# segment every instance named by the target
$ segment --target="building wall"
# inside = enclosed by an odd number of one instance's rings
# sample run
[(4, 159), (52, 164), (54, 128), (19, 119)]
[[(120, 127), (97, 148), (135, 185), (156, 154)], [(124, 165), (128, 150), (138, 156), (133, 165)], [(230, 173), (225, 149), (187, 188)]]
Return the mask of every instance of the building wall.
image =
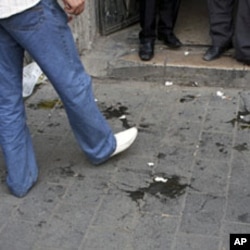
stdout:
[[(86, 50), (91, 49), (94, 40), (99, 33), (98, 25), (97, 20), (96, 14), (97, 12), (97, 1), (95, 0), (86, 0), (85, 8), (84, 12), (80, 15), (73, 18), (74, 19), (70, 22), (70, 26), (72, 29), (72, 31), (76, 40), (77, 45), (80, 52)], [(62, 1), (60, 0), (58, 1), (62, 3)]]

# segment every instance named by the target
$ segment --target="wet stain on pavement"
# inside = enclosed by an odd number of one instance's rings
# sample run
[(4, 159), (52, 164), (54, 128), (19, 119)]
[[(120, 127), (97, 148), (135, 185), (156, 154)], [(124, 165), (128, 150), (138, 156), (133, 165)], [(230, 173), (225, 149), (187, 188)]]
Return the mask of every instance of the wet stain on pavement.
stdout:
[(32, 104), (34, 103), (28, 105), (29, 108), (34, 109), (53, 109), (55, 107), (63, 108), (63, 105), (60, 99), (56, 98), (58, 99), (44, 100), (42, 100), (39, 102), (35, 104)]
[(231, 123), (233, 127), (235, 127), (237, 123), (238, 124), (240, 129), (250, 129), (250, 112), (248, 111), (243, 111), (245, 112), (239, 111), (236, 117), (237, 118), (235, 118), (227, 122), (230, 123)]
[(44, 220), (40, 221), (37, 225), (37, 227), (41, 227), (40, 228), (44, 226), (47, 222)]
[(164, 153), (158, 153), (157, 158), (160, 159), (165, 159), (166, 158), (166, 154)]
[(237, 145), (233, 148), (236, 150), (240, 152), (247, 151), (249, 150), (247, 146), (247, 143), (243, 143), (238, 145)]
[(244, 223), (249, 223), (250, 221), (250, 217), (248, 213), (243, 214), (238, 216), (239, 221), (243, 222)]
[(77, 178), (82, 180), (83, 178), (84, 180), (84, 176), (75, 172), (76, 171), (73, 171), (71, 167), (72, 167), (71, 164), (70, 166), (62, 167), (60, 167), (60, 175), (66, 177), (77, 177)]
[(128, 122), (127, 118), (125, 116), (124, 118), (120, 118), (120, 119), (122, 123), (123, 128), (127, 129), (131, 128), (131, 126)]
[(139, 132), (144, 132), (145, 133), (152, 134), (153, 133), (150, 129), (150, 127), (154, 126), (154, 124), (142, 123), (140, 123), (139, 126)]
[(133, 201), (138, 202), (138, 201), (143, 199), (145, 195), (145, 194), (149, 194), (158, 198), (162, 200), (162, 202), (164, 198), (174, 199), (184, 194), (185, 190), (188, 185), (186, 184), (181, 184), (180, 181), (180, 177), (173, 175), (175, 176), (169, 177), (168, 177), (166, 182), (153, 181), (148, 187), (142, 188), (137, 189), (139, 190), (131, 191), (126, 191), (129, 195)]
[(224, 154), (227, 154), (228, 152), (229, 151), (225, 150), (225, 145), (221, 143), (216, 143), (215, 145), (218, 147), (219, 151), (220, 152)]
[(116, 105), (112, 105), (108, 107), (106, 107), (104, 103), (101, 103), (101, 108), (102, 112), (104, 115), (106, 119), (118, 118), (124, 115), (130, 114), (128, 113), (128, 109), (127, 107), (122, 105), (121, 103), (117, 103)]
[(128, 108), (120, 103), (115, 104), (108, 107), (104, 104), (106, 103), (100, 103), (99, 106), (101, 111), (106, 119), (108, 119), (119, 118), (122, 123), (122, 126), (126, 129), (133, 127), (130, 125), (127, 119), (126, 115), (129, 115)]
[(140, 124), (140, 126), (142, 129), (146, 129), (150, 127), (150, 124)]
[(183, 96), (180, 100), (181, 103), (189, 102), (193, 101), (196, 97), (197, 96), (191, 95), (185, 95), (187, 96)]

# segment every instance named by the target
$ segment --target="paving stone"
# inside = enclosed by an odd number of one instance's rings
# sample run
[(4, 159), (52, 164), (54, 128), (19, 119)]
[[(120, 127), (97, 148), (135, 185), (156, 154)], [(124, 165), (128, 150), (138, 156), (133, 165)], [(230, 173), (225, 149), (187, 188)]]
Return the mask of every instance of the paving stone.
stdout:
[(64, 187), (60, 185), (49, 185), (45, 182), (41, 183), (38, 182), (36, 186), (31, 190), (28, 197), (23, 198), (22, 202), (19, 206), (16, 212), (16, 216), (18, 219), (36, 222), (38, 223), (41, 221), (45, 221), (49, 218), (57, 204), (58, 204), (65, 192), (65, 187)]
[(245, 153), (243, 152), (241, 153), (236, 153), (236, 155), (234, 155), (234, 159), (232, 161), (232, 168), (231, 172), (230, 181), (231, 183), (238, 184), (243, 186), (247, 186), (249, 183), (250, 176), (249, 157), (245, 157)]
[(201, 158), (218, 160), (225, 161), (229, 161), (231, 156), (232, 146), (232, 135), (228, 134), (216, 133), (203, 132), (201, 136), (201, 142), (200, 140), (199, 150), (197, 155)]
[(178, 120), (183, 120), (191, 122), (200, 122), (202, 121), (205, 114), (206, 114), (206, 110), (210, 95), (208, 95), (210, 94), (205, 92), (205, 94), (195, 91), (182, 91), (180, 97), (179, 95), (178, 104), (175, 110), (175, 119)]
[(35, 242), (41, 233), (41, 229), (38, 225), (24, 221), (20, 220), (13, 220), (15, 221), (10, 221), (4, 228), (1, 233), (0, 238), (0, 249), (25, 250), (33, 250), (33, 246)]
[(213, 195), (200, 194), (196, 194), (190, 193), (187, 195), (185, 208), (183, 212), (183, 216), (180, 229), (181, 232), (197, 234), (209, 236), (218, 236), (221, 225), (223, 213), (225, 202), (225, 198), (221, 197), (211, 196)]
[(174, 250), (181, 250), (185, 249), (190, 250), (196, 250), (200, 249), (209, 250), (215, 250), (219, 249), (219, 237), (203, 236), (194, 234), (179, 234), (181, 235), (177, 235), (176, 244), (176, 248), (175, 246)]
[(110, 229), (111, 228), (107, 228), (106, 227), (104, 231), (103, 228), (96, 227), (92, 227), (90, 231), (88, 233), (86, 241), (81, 246), (80, 250), (101, 250), (99, 249), (108, 250), (115, 250), (119, 249), (130, 250), (132, 249), (128, 246), (129, 242), (128, 242), (130, 234), (125, 230), (114, 227)]
[(97, 227), (104, 228), (116, 228), (121, 230), (128, 231), (133, 227), (135, 218), (137, 217), (138, 209), (137, 204), (130, 199), (130, 197), (124, 192), (119, 191), (111, 189), (108, 193), (103, 199), (102, 203), (101, 203), (99, 208), (98, 213), (93, 221), (92, 225)]
[(221, 249), (226, 250), (231, 250), (229, 249), (230, 243), (230, 234), (245, 234), (250, 232), (250, 224), (233, 222), (225, 221), (223, 224), (222, 228), (221, 245)]
[(180, 122), (176, 120), (172, 121), (172, 122), (167, 134), (164, 140), (169, 142), (175, 144), (183, 146), (191, 146), (195, 147), (198, 144), (199, 140), (199, 136), (201, 129), (201, 124), (187, 121), (182, 121)]
[(229, 164), (226, 162), (206, 160), (198, 160), (195, 162), (191, 183), (191, 191), (204, 193), (218, 196), (222, 196), (225, 197), (227, 189), (227, 185), (229, 173)]
[(174, 235), (176, 228), (178, 224), (178, 217), (171, 217), (163, 214), (161, 215), (157, 215), (145, 213), (140, 216), (137, 223), (133, 233), (132, 242), (132, 249), (136, 249), (140, 250), (147, 249), (151, 250), (156, 249), (163, 250), (167, 249), (171, 249), (174, 239)]
[(220, 109), (213, 107), (212, 107), (207, 110), (207, 114), (204, 123), (205, 123), (203, 129), (208, 132), (222, 132), (232, 134), (234, 129), (234, 125), (232, 121), (237, 117), (236, 111), (235, 109), (229, 110), (225, 108), (220, 108)]
[[(248, 91), (236, 89), (177, 86), (175, 82), (172, 86), (165, 86), (164, 81), (169, 80), (167, 76), (159, 82), (131, 82), (107, 79), (103, 80), (94, 79), (94, 87), (99, 106), (104, 115), (109, 116), (108, 121), (115, 132), (123, 130), (129, 125), (136, 125), (139, 129), (138, 137), (132, 147), (125, 152), (98, 166), (93, 166), (81, 151), (68, 125), (64, 109), (57, 107), (49, 109), (35, 109), (34, 105), (42, 100), (58, 98), (50, 84), (40, 85), (36, 92), (26, 100), (28, 121), (30, 125), (40, 171), (38, 182), (25, 198), (19, 199), (10, 195), (5, 183), (6, 172), (4, 166), (3, 156), (0, 151), (0, 250), (12, 249), (25, 250), (70, 250), (117, 249), (132, 250), (145, 249), (198, 250), (202, 249), (217, 250), (228, 250), (228, 241), (230, 233), (249, 233), (249, 209), (250, 205), (249, 194), (249, 164), (250, 160), (249, 145), (250, 136), (248, 123), (241, 120), (239, 111), (248, 107), (247, 97)], [(127, 121), (120, 120), (118, 115), (125, 110)], [(109, 107), (118, 113), (112, 116), (107, 111)], [(226, 95), (224, 99), (217, 95), (217, 91), (221, 91)], [(161, 177), (167, 182), (157, 182), (154, 177)]]
[(52, 217), (50, 221), (46, 223), (44, 222), (42, 234), (40, 235), (39, 240), (36, 241), (36, 245), (43, 249), (58, 248), (70, 250), (71, 249), (73, 250), (78, 249), (85, 234), (92, 217), (94, 213), (94, 209), (90, 207), (86, 208), (85, 206), (83, 209), (82, 204), (61, 204)]
[(188, 147), (172, 145), (165, 144), (167, 145), (162, 146), (158, 153), (156, 157), (158, 163), (156, 168), (155, 171), (159, 173), (164, 173), (169, 176), (177, 175), (178, 176), (183, 177), (190, 178), (192, 174), (192, 170), (193, 166), (194, 156), (196, 149), (189, 147)]
[(226, 219), (230, 221), (235, 222), (250, 223), (250, 211), (249, 207), (250, 197), (250, 189), (249, 184), (245, 185), (238, 184), (234, 184), (232, 183), (229, 188), (228, 197), (228, 203), (226, 215)]
[(0, 209), (0, 232), (7, 223), (12, 219), (15, 212), (18, 207), (19, 204), (18, 203), (14, 204), (16, 203), (11, 204), (10, 202), (5, 202), (1, 204)]

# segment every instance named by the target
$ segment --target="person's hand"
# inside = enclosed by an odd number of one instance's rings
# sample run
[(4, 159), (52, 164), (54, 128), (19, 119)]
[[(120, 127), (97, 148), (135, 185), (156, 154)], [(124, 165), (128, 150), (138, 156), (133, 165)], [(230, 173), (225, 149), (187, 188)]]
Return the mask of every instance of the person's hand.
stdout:
[(84, 10), (85, 6), (85, 0), (63, 0), (64, 5), (64, 9), (67, 14), (72, 15), (77, 15), (81, 14)]

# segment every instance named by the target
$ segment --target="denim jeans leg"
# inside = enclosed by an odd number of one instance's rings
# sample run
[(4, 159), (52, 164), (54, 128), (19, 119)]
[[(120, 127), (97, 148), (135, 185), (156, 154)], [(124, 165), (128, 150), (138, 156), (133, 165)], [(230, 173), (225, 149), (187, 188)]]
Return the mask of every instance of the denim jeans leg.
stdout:
[(31, 137), (26, 122), (26, 118), (22, 94), (22, 80), (23, 50), (1, 26), (1, 19), (0, 21), (0, 55), (1, 53), (0, 67), (0, 142), (4, 156), (7, 169), (7, 177), (6, 181), (9, 188), (12, 193), (17, 196), (20, 197), (24, 196), (37, 179), (38, 173), (38, 169), (31, 140)]
[(92, 89), (91, 78), (86, 72), (82, 64), (70, 29), (67, 23), (67, 17), (65, 13), (54, 0), (43, 0), (38, 5), (31, 9), (12, 17), (5, 23), (5, 27), (22, 47), (26, 49), (33, 58), (39, 65), (52, 83), (59, 95), (63, 103), (69, 119), (70, 124), (80, 146), (92, 163), (97, 164), (104, 162), (115, 151), (116, 143), (112, 130), (99, 110), (95, 102)]

